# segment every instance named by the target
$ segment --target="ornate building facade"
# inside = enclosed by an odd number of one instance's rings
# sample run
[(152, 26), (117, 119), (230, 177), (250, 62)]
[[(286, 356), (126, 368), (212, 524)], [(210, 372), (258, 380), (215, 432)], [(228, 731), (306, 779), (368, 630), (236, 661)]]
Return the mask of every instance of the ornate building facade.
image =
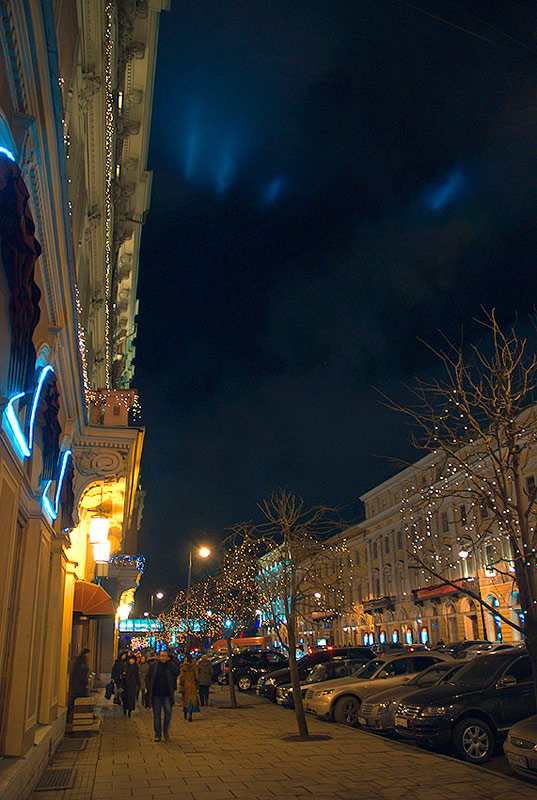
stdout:
[[(0, 776), (0, 796), (16, 800), (27, 795), (64, 732), (69, 664), (83, 646), (89, 646), (92, 671), (106, 670), (113, 656), (114, 620), (118, 607), (131, 605), (144, 560), (137, 556), (137, 532), (143, 504), (139, 473), (144, 431), (135, 422), (137, 395), (131, 388), (136, 332), (138, 255), (142, 227), (149, 204), (151, 177), (146, 168), (159, 18), (167, 0), (70, 0), (60, 3), (14, 1), (0, 4), (0, 541), (3, 553), (0, 586), (0, 755), (16, 757)], [(106, 535), (99, 551), (90, 543), (93, 519), (106, 520)]]

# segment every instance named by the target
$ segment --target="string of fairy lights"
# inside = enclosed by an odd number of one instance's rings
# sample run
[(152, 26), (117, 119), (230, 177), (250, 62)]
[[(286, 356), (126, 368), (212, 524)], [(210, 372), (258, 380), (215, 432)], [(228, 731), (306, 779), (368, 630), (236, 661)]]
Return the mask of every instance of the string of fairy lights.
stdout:
[(112, 217), (113, 212), (112, 201), (113, 159), (115, 128), (115, 123), (113, 85), (113, 15), (114, 5), (110, 0), (106, 0), (105, 7), (105, 13), (106, 17), (104, 39), (105, 70), (104, 75), (105, 105), (105, 279), (104, 284), (105, 302), (105, 379), (107, 388), (111, 387), (110, 329), (110, 310), (109, 306), (111, 293), (112, 251), (113, 222)]

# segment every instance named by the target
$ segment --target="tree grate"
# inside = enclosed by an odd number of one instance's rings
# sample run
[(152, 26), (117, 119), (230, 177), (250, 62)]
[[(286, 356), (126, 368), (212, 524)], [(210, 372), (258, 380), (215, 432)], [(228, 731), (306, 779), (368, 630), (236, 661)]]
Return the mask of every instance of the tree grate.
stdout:
[(70, 769), (46, 769), (43, 774), (38, 784), (35, 786), (34, 791), (60, 790), (72, 788), (74, 776), (74, 770)]

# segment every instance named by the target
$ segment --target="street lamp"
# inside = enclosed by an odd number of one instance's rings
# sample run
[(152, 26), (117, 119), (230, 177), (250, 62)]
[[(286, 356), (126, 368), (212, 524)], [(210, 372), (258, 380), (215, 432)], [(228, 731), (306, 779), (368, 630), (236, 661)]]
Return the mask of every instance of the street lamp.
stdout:
[[(475, 550), (475, 546), (473, 546), (474, 564), (475, 574), (476, 592), (479, 599), (481, 601), (482, 598), (481, 593), (481, 588), (479, 574), (479, 568), (477, 556)], [(488, 642), (488, 639), (485, 621), (484, 608), (481, 602), (479, 603), (482, 623), (484, 640)], [(470, 555), (469, 551), (463, 548), (459, 552), (459, 557), (465, 561)]]
[(151, 604), (151, 614), (153, 614), (154, 598), (155, 596), (160, 602), (164, 597), (163, 591), (159, 591), (155, 593), (152, 593), (150, 598)]
[[(189, 546), (189, 565), (187, 589), (186, 602), (186, 632), (187, 636), (186, 649), (188, 653), (190, 642), (189, 615), (189, 606), (191, 593), (192, 575), (192, 556), (194, 547), (191, 543)], [(211, 554), (210, 548), (203, 546), (197, 549), (198, 556), (204, 559), (209, 557)]]

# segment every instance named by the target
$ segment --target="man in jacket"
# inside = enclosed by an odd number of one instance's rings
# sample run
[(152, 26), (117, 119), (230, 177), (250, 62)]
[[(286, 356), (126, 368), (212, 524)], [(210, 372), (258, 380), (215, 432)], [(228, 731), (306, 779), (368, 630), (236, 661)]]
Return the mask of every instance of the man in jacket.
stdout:
[[(170, 659), (167, 651), (160, 651), (158, 660), (150, 666), (147, 677), (148, 687), (148, 701), (153, 710), (155, 741), (161, 741), (162, 731), (166, 741), (169, 737), (169, 728), (174, 700), (174, 694), (180, 669), (178, 665)], [(164, 715), (163, 726), (162, 723), (162, 711)]]
[(201, 706), (208, 706), (209, 702), (209, 690), (211, 682), (212, 672), (212, 665), (208, 658), (207, 654), (204, 653), (198, 662), (199, 686), (199, 693)]

